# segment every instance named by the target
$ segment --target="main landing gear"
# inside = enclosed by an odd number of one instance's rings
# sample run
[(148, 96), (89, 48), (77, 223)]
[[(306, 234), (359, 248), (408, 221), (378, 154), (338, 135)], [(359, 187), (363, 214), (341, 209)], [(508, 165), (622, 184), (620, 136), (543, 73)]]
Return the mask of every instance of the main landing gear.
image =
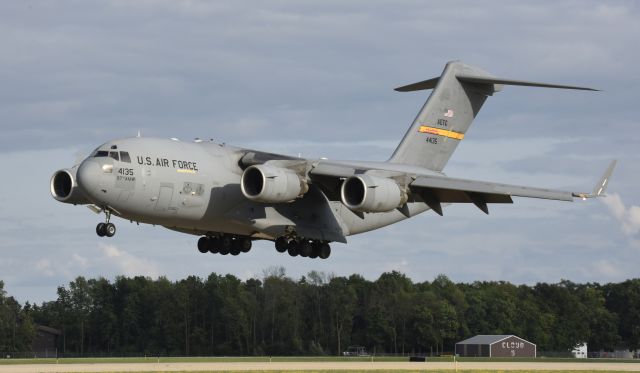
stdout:
[(230, 254), (236, 256), (242, 253), (246, 253), (250, 251), (252, 246), (252, 240), (248, 237), (236, 237), (228, 235), (222, 235), (220, 236), (207, 236), (201, 237), (198, 241), (198, 249), (201, 253), (205, 253), (209, 252), (213, 254), (217, 254), (226, 255)]
[(106, 218), (106, 222), (104, 223), (99, 223), (96, 227), (96, 232), (98, 236), (103, 237), (110, 237), (114, 236), (116, 232), (116, 228), (114, 224), (110, 222), (111, 213), (109, 210), (105, 210)]
[(287, 252), (291, 257), (299, 256), (303, 257), (327, 259), (331, 253), (331, 249), (328, 243), (320, 241), (301, 238), (290, 238), (282, 236), (275, 240), (275, 247), (278, 252), (282, 253)]

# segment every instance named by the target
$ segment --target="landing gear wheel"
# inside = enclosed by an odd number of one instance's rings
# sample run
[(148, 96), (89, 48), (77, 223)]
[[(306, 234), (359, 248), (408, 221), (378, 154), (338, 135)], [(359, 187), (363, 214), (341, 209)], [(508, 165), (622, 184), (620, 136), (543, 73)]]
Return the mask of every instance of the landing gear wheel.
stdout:
[(114, 224), (112, 223), (106, 223), (105, 228), (105, 236), (108, 237), (112, 237), (114, 236), (116, 232), (116, 228)]
[(209, 239), (206, 237), (200, 237), (197, 244), (197, 249), (198, 247), (199, 252), (203, 253), (207, 253), (209, 250)]
[(308, 258), (315, 259), (319, 257), (320, 249), (320, 245), (318, 242), (314, 242), (312, 246), (312, 248), (313, 248), (311, 253)]
[(219, 243), (219, 239), (215, 237), (209, 237), (207, 241), (207, 247), (209, 252), (213, 254), (215, 254), (219, 253), (220, 244)]
[(241, 245), (241, 241), (238, 239), (233, 239), (232, 244), (231, 250), (230, 251), (231, 255), (232, 255), (236, 256), (240, 254), (242, 249)]
[(331, 252), (331, 249), (329, 245), (330, 244), (324, 243), (319, 246), (319, 257), (322, 259), (326, 259), (330, 256)]
[(288, 247), (288, 241), (286, 237), (280, 237), (275, 240), (275, 247), (278, 252), (283, 253), (287, 251)]
[(252, 243), (251, 239), (247, 238), (243, 238), (241, 239), (240, 240), (240, 247), (242, 252), (245, 253), (246, 253), (250, 251), (252, 247)]
[(116, 232), (116, 228), (114, 224), (110, 223), (111, 211), (107, 209), (104, 209), (104, 210), (106, 217), (106, 222), (97, 224), (96, 228), (96, 232), (98, 236), (103, 237), (110, 237), (114, 236)]
[(299, 245), (297, 241), (293, 240), (291, 240), (288, 245), (288, 249), (287, 250), (289, 255), (293, 257), (297, 256), (299, 253)]
[(298, 247), (299, 247), (299, 255), (303, 257), (309, 257), (311, 254), (313, 250), (313, 248), (311, 244), (307, 241), (300, 243)]
[(220, 237), (219, 240), (220, 252), (224, 251), (228, 252), (232, 249), (233, 241), (231, 237), (225, 235), (225, 236)]
[(96, 227), (96, 232), (98, 236), (103, 237), (106, 235), (106, 224), (104, 223), (98, 223)]

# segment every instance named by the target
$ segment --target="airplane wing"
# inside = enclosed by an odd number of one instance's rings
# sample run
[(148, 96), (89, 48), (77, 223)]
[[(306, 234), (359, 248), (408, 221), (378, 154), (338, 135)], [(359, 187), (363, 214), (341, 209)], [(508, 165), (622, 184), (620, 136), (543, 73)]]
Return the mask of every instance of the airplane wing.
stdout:
[(404, 170), (399, 166), (388, 163), (381, 164), (316, 160), (310, 160), (254, 151), (249, 151), (241, 160), (241, 164), (247, 165), (266, 163), (283, 167), (300, 169), (300, 164), (305, 164), (306, 173), (311, 182), (319, 186), (329, 200), (340, 201), (341, 197), (340, 192), (343, 182), (352, 176), (374, 172), (387, 172), (393, 175), (394, 179), (410, 179), (404, 186), (412, 196), (412, 200), (424, 202), (439, 215), (443, 215), (442, 204), (457, 203), (472, 203), (488, 215), (488, 203), (513, 203), (512, 197), (534, 198), (565, 201), (572, 201), (576, 198), (586, 199), (603, 196), (610, 177), (616, 165), (616, 160), (612, 161), (592, 192), (577, 192), (530, 187), (448, 177), (441, 173), (426, 174), (415, 170)]
[(445, 177), (427, 176), (421, 176), (410, 184), (411, 190), (418, 194), (437, 214), (442, 215), (441, 203), (473, 203), (484, 212), (488, 214), (487, 203), (513, 203), (512, 196), (569, 201), (573, 201), (573, 192), (528, 187), (488, 182)]
[[(442, 203), (472, 203), (488, 215), (488, 203), (513, 203), (512, 197), (520, 197), (567, 201), (571, 201), (575, 198), (585, 199), (603, 196), (610, 177), (616, 165), (615, 159), (610, 164), (601, 178), (591, 193), (566, 191), (505, 184), (482, 181), (453, 178), (442, 175), (425, 175), (411, 177), (415, 179), (407, 185), (412, 193), (420, 197), (432, 210), (442, 216)], [(310, 172), (312, 179), (321, 184), (330, 199), (339, 200), (340, 188), (342, 180), (359, 173), (365, 173), (367, 170), (347, 165), (331, 164), (320, 164)]]
[(594, 188), (592, 193), (581, 193), (559, 190), (545, 189), (479, 181), (433, 176), (420, 176), (409, 185), (435, 212), (442, 216), (441, 203), (473, 203), (488, 215), (487, 203), (513, 203), (512, 196), (520, 197), (567, 201), (573, 201), (575, 197), (585, 199), (603, 196), (617, 161), (613, 160), (610, 164), (601, 178)]

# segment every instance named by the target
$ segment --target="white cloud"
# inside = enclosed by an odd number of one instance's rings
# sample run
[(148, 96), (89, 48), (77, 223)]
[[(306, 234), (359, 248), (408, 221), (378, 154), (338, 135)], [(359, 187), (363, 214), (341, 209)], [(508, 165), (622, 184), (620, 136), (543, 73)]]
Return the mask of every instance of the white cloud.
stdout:
[(106, 261), (116, 266), (123, 275), (130, 276), (135, 276), (139, 275), (153, 277), (159, 277), (159, 272), (157, 264), (150, 260), (143, 258), (139, 258), (124, 250), (117, 248), (115, 245), (101, 244), (99, 246), (101, 250), (106, 258)]
[(52, 266), (50, 260), (46, 259), (40, 259), (35, 263), (35, 267), (37, 271), (46, 276), (52, 276), (56, 273), (52, 270)]
[(591, 269), (592, 267), (592, 272), (596, 273), (607, 278), (619, 278), (621, 273), (620, 266), (617, 265), (608, 260), (603, 259), (596, 262), (592, 264)]
[(624, 204), (619, 194), (613, 193), (604, 198), (603, 201), (615, 218), (621, 223), (621, 227), (624, 233), (628, 235), (634, 235), (640, 232), (640, 206), (632, 205), (628, 207)]
[(72, 256), (72, 259), (74, 263), (78, 265), (83, 269), (87, 268), (89, 264), (89, 263), (88, 259), (79, 255), (74, 253)]

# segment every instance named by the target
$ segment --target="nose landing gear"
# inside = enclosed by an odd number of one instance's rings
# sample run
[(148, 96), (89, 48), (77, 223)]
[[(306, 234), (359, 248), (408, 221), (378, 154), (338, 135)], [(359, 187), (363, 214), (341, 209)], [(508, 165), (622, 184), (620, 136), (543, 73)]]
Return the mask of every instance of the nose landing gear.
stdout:
[(96, 232), (98, 236), (103, 237), (110, 237), (114, 236), (116, 232), (116, 228), (114, 224), (110, 222), (111, 213), (109, 210), (105, 210), (106, 219), (106, 223), (99, 223), (96, 227)]

